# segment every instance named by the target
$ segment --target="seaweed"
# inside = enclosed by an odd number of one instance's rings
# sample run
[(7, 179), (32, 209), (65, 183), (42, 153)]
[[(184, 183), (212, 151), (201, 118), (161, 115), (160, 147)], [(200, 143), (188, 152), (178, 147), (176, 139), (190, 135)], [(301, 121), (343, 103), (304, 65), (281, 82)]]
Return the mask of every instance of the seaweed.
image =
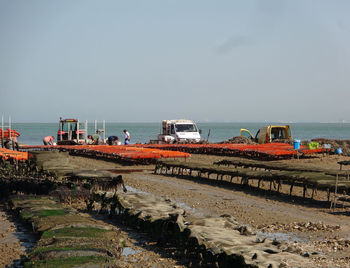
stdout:
[(112, 232), (109, 230), (102, 229), (91, 227), (72, 227), (68, 228), (64, 228), (52, 230), (44, 231), (42, 235), (43, 238), (62, 237), (98, 237), (102, 234), (108, 232)]
[(107, 262), (108, 258), (101, 256), (76, 256), (78, 257), (61, 258), (45, 260), (32, 261), (26, 262), (24, 263), (24, 267), (27, 268), (43, 267), (47, 268), (52, 267), (52, 268), (59, 267), (65, 268), (66, 267), (72, 267), (78, 265), (85, 265), (90, 264), (103, 263)]

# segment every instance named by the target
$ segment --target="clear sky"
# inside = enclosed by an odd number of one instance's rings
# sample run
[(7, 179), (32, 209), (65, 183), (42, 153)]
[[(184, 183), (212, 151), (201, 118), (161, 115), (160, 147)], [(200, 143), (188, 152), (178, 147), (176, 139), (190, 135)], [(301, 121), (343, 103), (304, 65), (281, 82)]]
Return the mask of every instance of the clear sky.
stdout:
[(57, 122), (59, 117), (76, 117), (82, 120), (106, 120), (110, 122), (157, 122), (163, 119), (186, 118), (201, 121), (297, 121), (336, 122), (342, 120), (350, 121), (350, 1), (290, 0), (243, 0), (239, 1), (189, 0), (128, 1), (104, 0), (0, 0), (0, 114), (11, 115), (14, 122)]

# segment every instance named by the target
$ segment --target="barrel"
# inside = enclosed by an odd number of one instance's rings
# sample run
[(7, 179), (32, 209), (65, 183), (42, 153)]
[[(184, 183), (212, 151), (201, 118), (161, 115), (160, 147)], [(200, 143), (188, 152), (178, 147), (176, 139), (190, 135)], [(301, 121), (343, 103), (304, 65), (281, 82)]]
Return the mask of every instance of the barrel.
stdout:
[(342, 148), (337, 148), (335, 151), (335, 153), (340, 155), (341, 153), (342, 155)]
[(295, 150), (300, 149), (300, 145), (301, 141), (297, 139), (295, 139), (294, 142), (294, 149), (297, 149)]

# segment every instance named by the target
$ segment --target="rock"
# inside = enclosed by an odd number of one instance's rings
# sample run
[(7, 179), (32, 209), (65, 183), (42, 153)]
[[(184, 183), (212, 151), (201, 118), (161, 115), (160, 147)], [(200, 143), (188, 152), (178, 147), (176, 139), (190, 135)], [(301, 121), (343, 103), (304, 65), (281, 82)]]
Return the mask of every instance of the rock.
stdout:
[(310, 257), (310, 254), (307, 252), (306, 252), (301, 255), (304, 257)]

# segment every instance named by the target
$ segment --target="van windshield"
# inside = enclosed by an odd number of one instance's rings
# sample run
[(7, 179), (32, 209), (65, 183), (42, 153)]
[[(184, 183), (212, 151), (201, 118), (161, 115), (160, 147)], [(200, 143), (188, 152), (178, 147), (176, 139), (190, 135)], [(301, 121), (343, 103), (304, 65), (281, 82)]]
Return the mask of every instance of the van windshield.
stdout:
[(176, 124), (175, 126), (176, 132), (198, 132), (197, 127), (193, 124)]

